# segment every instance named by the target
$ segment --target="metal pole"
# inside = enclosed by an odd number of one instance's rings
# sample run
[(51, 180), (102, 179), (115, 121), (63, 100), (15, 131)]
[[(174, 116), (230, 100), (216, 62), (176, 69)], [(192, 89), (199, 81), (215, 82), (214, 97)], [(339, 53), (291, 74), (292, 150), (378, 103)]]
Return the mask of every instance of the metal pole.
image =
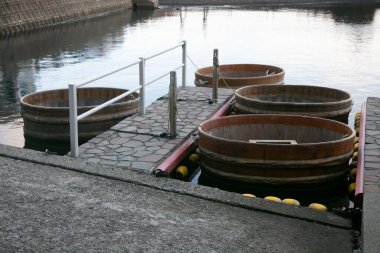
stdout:
[(145, 58), (140, 58), (139, 69), (139, 83), (141, 87), (140, 90), (140, 111), (140, 115), (146, 114), (145, 113)]
[(182, 50), (182, 61), (183, 65), (182, 70), (182, 87), (186, 87), (186, 75), (187, 69), (185, 68), (187, 68), (186, 64), (187, 56), (187, 51), (186, 40), (183, 41)]
[(171, 71), (170, 73), (170, 77), (169, 96), (169, 123), (170, 133), (170, 137), (174, 137), (178, 134), (176, 132), (176, 128), (177, 118), (176, 120), (177, 112), (177, 99), (176, 90), (177, 86), (176, 73), (175, 71)]
[(212, 82), (213, 86), (212, 91), (212, 98), (213, 102), (217, 102), (218, 98), (218, 90), (219, 72), (219, 66), (218, 53), (218, 49), (214, 49), (213, 54), (213, 77)]
[(72, 84), (69, 84), (69, 106), (70, 134), (70, 143), (71, 151), (70, 155), (73, 157), (77, 157), (79, 156), (78, 145), (78, 131), (77, 110), (77, 89), (76, 85)]

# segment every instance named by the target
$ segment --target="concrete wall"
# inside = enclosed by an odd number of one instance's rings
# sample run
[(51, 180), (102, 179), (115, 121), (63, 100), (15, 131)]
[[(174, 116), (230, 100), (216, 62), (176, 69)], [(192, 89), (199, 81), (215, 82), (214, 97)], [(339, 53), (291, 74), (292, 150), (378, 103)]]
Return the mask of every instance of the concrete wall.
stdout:
[(264, 6), (271, 6), (294, 7), (300, 6), (319, 7), (327, 6), (344, 5), (362, 5), (380, 3), (380, 0), (231, 0), (171, 0), (159, 0), (160, 5), (173, 5), (177, 6), (194, 5), (248, 5), (257, 7)]
[(0, 0), (0, 37), (3, 37), (20, 32), (33, 30), (65, 23), (72, 22), (83, 19), (107, 14), (111, 12), (119, 11), (132, 8), (132, 0)]
[(159, 1), (157, 0), (133, 0), (133, 3), (134, 7), (141, 9), (144, 8), (150, 9), (153, 8), (157, 8), (159, 4)]

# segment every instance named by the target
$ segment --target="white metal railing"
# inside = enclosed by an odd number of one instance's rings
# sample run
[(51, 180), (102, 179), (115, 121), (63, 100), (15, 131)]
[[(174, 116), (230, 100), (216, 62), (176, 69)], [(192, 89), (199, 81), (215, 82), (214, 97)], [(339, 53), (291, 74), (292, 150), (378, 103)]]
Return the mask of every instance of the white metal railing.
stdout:
[[(138, 61), (124, 66), (117, 69), (87, 80), (85, 80), (77, 84), (68, 84), (69, 93), (70, 137), (70, 144), (71, 150), (70, 155), (73, 157), (79, 157), (78, 144), (78, 122), (83, 119), (116, 102), (139, 90), (140, 114), (145, 114), (145, 87), (170, 74), (170, 72), (175, 71), (182, 68), (182, 87), (186, 87), (186, 59), (187, 55), (186, 48), (186, 41), (183, 41), (175, 46), (148, 57), (141, 57)], [(116, 97), (104, 103), (103, 103), (88, 111), (79, 115), (77, 113), (77, 89), (83, 86), (133, 66), (139, 64), (139, 85)], [(175, 49), (182, 46), (182, 64), (166, 73), (148, 82), (145, 81), (145, 65), (146, 61)]]

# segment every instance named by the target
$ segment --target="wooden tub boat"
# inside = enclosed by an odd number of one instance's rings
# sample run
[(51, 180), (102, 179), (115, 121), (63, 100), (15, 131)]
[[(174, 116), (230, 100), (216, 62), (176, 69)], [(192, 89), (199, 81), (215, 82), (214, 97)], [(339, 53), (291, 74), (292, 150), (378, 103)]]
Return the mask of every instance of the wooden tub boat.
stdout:
[[(40, 143), (53, 143), (59, 146), (68, 144), (70, 139), (69, 124), (68, 89), (58, 89), (32, 93), (21, 98), (22, 115), (24, 122), (24, 135), (27, 142)], [(127, 97), (80, 121), (78, 126), (79, 130), (79, 142), (82, 143), (94, 137), (107, 130), (124, 118), (130, 116), (138, 111), (139, 105), (138, 94), (135, 93)], [(110, 88), (79, 88), (77, 91), (78, 111), (78, 115), (83, 113), (123, 93), (128, 91), (124, 89)]]
[(235, 96), (236, 100), (235, 105), (239, 113), (248, 114), (291, 114), (325, 118), (339, 121), (348, 124), (348, 117), (352, 107), (352, 98), (350, 94), (344, 91), (336, 89), (315, 86), (297, 85), (261, 85), (257, 86), (242, 87), (235, 92)]
[[(217, 86), (225, 88), (228, 87), (234, 88), (239, 88), (245, 86), (253, 85), (276, 84), (284, 84), (284, 76), (285, 74), (284, 70), (278, 67), (268, 65), (252, 64), (234, 64), (230, 65), (220, 65), (220, 79)], [(213, 67), (207, 67), (198, 69), (195, 73), (195, 85), (198, 86), (208, 87), (212, 87), (212, 83)]]
[(227, 189), (231, 188), (235, 191), (264, 195), (275, 194), (281, 197), (289, 197), (303, 199), (312, 199), (329, 197), (333, 194), (344, 193), (346, 189), (346, 175), (350, 158), (353, 152), (354, 131), (346, 125), (336, 121), (313, 117), (286, 115), (240, 115), (217, 118), (203, 122), (199, 127), (199, 147), (202, 155), (201, 164), (202, 175), (212, 181), (214, 186)]

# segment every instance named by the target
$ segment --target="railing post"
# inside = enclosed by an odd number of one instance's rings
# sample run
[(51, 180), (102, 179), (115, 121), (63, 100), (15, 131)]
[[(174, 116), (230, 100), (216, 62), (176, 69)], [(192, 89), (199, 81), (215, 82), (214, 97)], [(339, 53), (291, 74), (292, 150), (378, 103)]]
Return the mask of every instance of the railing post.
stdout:
[(141, 60), (139, 64), (139, 85), (141, 86), (140, 91), (140, 95), (139, 93), (140, 99), (140, 115), (146, 114), (145, 113), (145, 58), (142, 58), (141, 56), (140, 60)]
[(187, 60), (187, 51), (186, 40), (183, 41), (182, 50), (182, 65), (183, 63), (182, 72), (182, 87), (186, 87), (186, 76), (187, 68), (186, 64)]
[(176, 115), (177, 117), (177, 97), (176, 90), (177, 86), (176, 73), (175, 71), (171, 71), (170, 73), (170, 77), (169, 96), (169, 123), (170, 133), (170, 137), (174, 137), (177, 135), (176, 130), (176, 126), (177, 120)]
[(219, 73), (219, 66), (218, 53), (218, 49), (214, 49), (213, 54), (213, 74), (212, 85), (213, 83), (212, 90), (212, 98), (213, 102), (217, 102), (218, 98), (218, 91)]
[(77, 157), (79, 156), (78, 145), (78, 131), (77, 110), (77, 89), (76, 85), (72, 84), (69, 84), (68, 89), (69, 87), (69, 110), (70, 130), (70, 144), (71, 150), (70, 155), (73, 157)]

